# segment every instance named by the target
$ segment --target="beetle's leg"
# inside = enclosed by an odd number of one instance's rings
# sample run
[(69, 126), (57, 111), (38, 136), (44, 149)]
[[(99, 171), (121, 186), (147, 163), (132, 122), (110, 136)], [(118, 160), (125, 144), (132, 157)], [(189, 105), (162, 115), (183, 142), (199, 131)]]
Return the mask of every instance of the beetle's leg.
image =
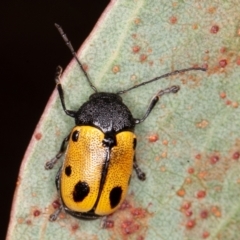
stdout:
[(52, 169), (55, 164), (61, 157), (64, 153), (66, 148), (66, 144), (69, 140), (70, 134), (65, 138), (64, 139), (62, 143), (59, 151), (54, 158), (53, 158), (45, 164), (45, 169), (47, 170)]
[(63, 167), (60, 167), (55, 178), (55, 184), (58, 191), (60, 190), (60, 176), (62, 168)]
[(50, 221), (52, 222), (56, 220), (61, 212), (63, 208), (63, 207), (62, 203), (57, 210), (52, 214), (50, 215), (49, 220)]
[(60, 80), (62, 72), (62, 69), (59, 65), (56, 70), (55, 79), (56, 85), (59, 95), (63, 109), (67, 115), (71, 117), (75, 117), (76, 112), (71, 110), (67, 110), (65, 104), (64, 98), (64, 94), (61, 83), (60, 84)]
[(139, 119), (135, 119), (135, 124), (138, 124), (144, 121), (148, 116), (154, 107), (155, 105), (159, 100), (159, 98), (165, 94), (172, 93), (177, 93), (179, 91), (180, 87), (178, 86), (172, 86), (163, 90), (160, 90), (152, 99), (148, 108), (147, 109), (147, 110), (144, 116), (142, 117), (144, 118)]
[(144, 181), (146, 178), (146, 174), (141, 170), (136, 161), (135, 156), (134, 159), (133, 165), (134, 169), (136, 172), (137, 176), (139, 180)]
[[(56, 209), (54, 213), (50, 215), (49, 220), (51, 221), (55, 221), (58, 217), (63, 208), (63, 206), (61, 200), (60, 201), (60, 205), (58, 209), (57, 210)], [(60, 181), (59, 183), (60, 179), (60, 175), (61, 171), (62, 168), (60, 168), (56, 176), (55, 181), (57, 190), (59, 191), (60, 185)]]
[(114, 226), (114, 224), (112, 220), (109, 220), (108, 216), (104, 216), (103, 218), (102, 216), (101, 223), (100, 227), (103, 229), (113, 228)]

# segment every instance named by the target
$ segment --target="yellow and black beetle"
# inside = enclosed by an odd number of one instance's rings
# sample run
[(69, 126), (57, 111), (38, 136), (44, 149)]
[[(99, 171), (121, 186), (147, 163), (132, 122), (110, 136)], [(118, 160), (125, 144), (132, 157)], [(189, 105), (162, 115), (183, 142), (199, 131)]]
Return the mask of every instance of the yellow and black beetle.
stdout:
[(87, 219), (94, 219), (111, 214), (119, 207), (126, 196), (133, 168), (140, 180), (145, 180), (145, 175), (138, 166), (135, 157), (135, 149), (137, 142), (134, 132), (135, 125), (144, 121), (148, 116), (161, 96), (167, 93), (176, 93), (181, 88), (178, 86), (172, 86), (163, 90), (158, 91), (151, 101), (144, 116), (140, 119), (134, 118), (126, 105), (122, 102), (122, 98), (119, 95), (133, 89), (165, 77), (192, 70), (200, 70), (205, 71), (205, 68), (195, 67), (171, 72), (134, 86), (126, 90), (115, 93), (102, 92), (98, 92), (91, 82), (87, 74), (79, 60), (70, 42), (60, 26), (56, 24), (55, 25), (63, 38), (84, 74), (91, 87), (95, 92), (77, 111), (67, 110), (65, 104), (63, 91), (60, 80), (62, 69), (58, 66), (55, 79), (58, 91), (63, 109), (67, 115), (74, 118), (76, 126), (72, 130), (70, 134), (63, 140), (59, 151), (55, 157), (45, 164), (45, 169), (52, 169), (57, 160), (65, 153), (65, 158), (63, 163), (56, 176), (56, 186), (60, 196), (61, 206), (50, 217), (51, 222), (56, 220), (62, 209), (76, 218)]

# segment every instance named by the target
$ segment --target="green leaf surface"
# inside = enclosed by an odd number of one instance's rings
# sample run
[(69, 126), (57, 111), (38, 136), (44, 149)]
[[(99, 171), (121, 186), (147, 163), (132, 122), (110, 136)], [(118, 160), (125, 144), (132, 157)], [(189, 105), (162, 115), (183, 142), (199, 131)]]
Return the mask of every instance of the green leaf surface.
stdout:
[[(93, 31), (78, 52), (78, 56), (85, 66), (92, 81), (99, 91), (116, 92), (174, 70), (195, 66), (208, 66), (208, 72), (194, 71), (160, 80), (122, 95), (124, 102), (132, 112), (134, 117), (142, 118), (151, 99), (158, 90), (174, 85), (179, 85), (182, 89), (176, 94), (171, 94), (162, 97), (146, 121), (136, 127), (138, 142), (136, 156), (139, 164), (148, 176), (145, 182), (138, 181), (134, 171), (130, 186), (129, 193), (123, 206), (107, 219), (114, 222), (114, 228), (101, 229), (101, 220), (89, 221), (79, 220), (63, 213), (56, 222), (48, 222), (49, 215), (54, 211), (53, 202), (58, 198), (54, 180), (61, 163), (60, 161), (52, 170), (45, 171), (44, 164), (57, 153), (63, 139), (74, 125), (74, 120), (64, 114), (56, 89), (51, 97), (36, 129), (26, 153), (21, 167), (13, 204), (7, 239), (11, 240), (24, 239), (66, 239), (70, 240), (81, 239), (175, 239), (240, 239), (240, 106), (240, 53), (240, 3), (235, 0), (221, 0), (217, 1), (201, 0), (192, 1), (142, 0), (117, 0), (111, 2), (103, 14)], [(67, 68), (61, 80), (65, 93), (66, 102), (68, 109), (77, 110), (93, 92), (76, 64), (73, 60)]]

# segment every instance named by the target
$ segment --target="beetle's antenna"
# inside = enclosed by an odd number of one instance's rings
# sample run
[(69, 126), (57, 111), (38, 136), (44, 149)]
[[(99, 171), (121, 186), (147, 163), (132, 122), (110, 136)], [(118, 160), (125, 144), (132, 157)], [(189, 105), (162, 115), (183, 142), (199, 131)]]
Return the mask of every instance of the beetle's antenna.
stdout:
[(72, 45), (67, 36), (63, 30), (61, 26), (55, 23), (55, 26), (59, 32), (67, 46), (70, 50), (73, 56), (76, 60), (78, 64), (85, 76), (91, 88), (96, 92), (97, 92), (97, 89), (96, 88), (92, 83), (89, 77), (88, 76), (87, 72), (85, 71), (79, 59), (78, 58), (76, 53)]
[(150, 80), (144, 82), (129, 88), (130, 89), (123, 90), (116, 93), (118, 94), (122, 94), (127, 92), (131, 90), (147, 84), (158, 80), (162, 78), (166, 78), (170, 76), (178, 74), (189, 71), (196, 70), (206, 71), (208, 69), (206, 68), (196, 67), (192, 67), (190, 68), (183, 69), (179, 70), (176, 70), (172, 72), (168, 73), (165, 74)]

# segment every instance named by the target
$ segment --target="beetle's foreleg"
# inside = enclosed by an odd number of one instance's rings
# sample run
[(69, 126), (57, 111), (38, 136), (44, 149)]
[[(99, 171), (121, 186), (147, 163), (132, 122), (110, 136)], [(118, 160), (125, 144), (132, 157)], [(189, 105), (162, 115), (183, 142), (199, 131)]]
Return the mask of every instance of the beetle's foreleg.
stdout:
[(159, 100), (159, 98), (165, 94), (172, 93), (177, 93), (179, 91), (180, 87), (178, 86), (172, 86), (163, 90), (160, 90), (152, 99), (148, 108), (147, 109), (147, 110), (144, 116), (142, 117), (144, 118), (139, 119), (135, 119), (135, 124), (138, 124), (144, 121), (148, 116), (154, 107), (155, 105)]
[(134, 159), (133, 167), (136, 172), (137, 176), (139, 180), (144, 181), (146, 178), (146, 174), (141, 170), (136, 161), (135, 156)]
[(66, 148), (66, 144), (69, 140), (70, 134), (65, 138), (64, 139), (62, 143), (59, 151), (54, 158), (53, 158), (45, 164), (45, 169), (47, 170), (52, 169), (55, 164), (61, 157), (64, 153)]
[(55, 79), (56, 84), (59, 95), (63, 109), (67, 115), (71, 117), (75, 117), (76, 112), (71, 110), (67, 110), (65, 104), (64, 98), (64, 94), (61, 83), (60, 84), (60, 80), (62, 72), (62, 67), (58, 66), (56, 70)]

